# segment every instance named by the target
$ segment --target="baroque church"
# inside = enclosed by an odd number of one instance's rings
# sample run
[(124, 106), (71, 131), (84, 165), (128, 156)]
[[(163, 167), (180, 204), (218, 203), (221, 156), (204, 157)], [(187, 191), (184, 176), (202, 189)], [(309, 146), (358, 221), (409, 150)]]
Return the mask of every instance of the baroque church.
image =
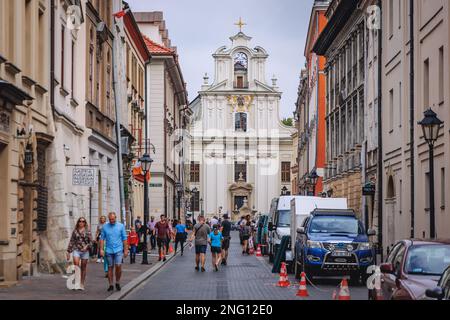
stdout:
[(203, 214), (208, 217), (225, 213), (229, 214), (233, 221), (238, 220), (243, 213), (255, 215), (268, 213), (272, 199), (291, 192), (291, 174), (294, 128), (283, 125), (279, 116), (281, 95), (274, 75), (269, 84), (266, 79), (266, 63), (269, 56), (265, 49), (259, 46), (251, 47), (251, 38), (242, 32), (242, 20), (237, 24), (241, 30), (230, 38), (232, 46), (222, 46), (213, 55), (215, 62), (215, 75), (211, 84), (207, 73), (198, 96), (190, 105), (194, 113), (190, 136), (191, 142), (190, 184), (191, 190), (190, 212), (196, 216)]

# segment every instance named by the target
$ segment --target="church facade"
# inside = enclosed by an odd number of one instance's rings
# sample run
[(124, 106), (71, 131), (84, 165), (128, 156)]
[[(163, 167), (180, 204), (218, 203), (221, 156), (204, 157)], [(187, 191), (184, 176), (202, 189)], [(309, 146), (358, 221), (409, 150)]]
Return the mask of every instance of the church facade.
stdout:
[(194, 115), (190, 133), (191, 143), (190, 185), (191, 189), (190, 211), (196, 216), (200, 214), (212, 216), (227, 212), (236, 221), (242, 213), (260, 214), (269, 213), (271, 200), (282, 194), (291, 194), (292, 136), (296, 129), (282, 125), (279, 116), (281, 93), (278, 89), (275, 77), (270, 84), (266, 81), (266, 62), (269, 54), (261, 47), (250, 48), (251, 39), (241, 31), (231, 38), (231, 47), (221, 46), (213, 55), (215, 62), (215, 74), (211, 85), (208, 75), (204, 76), (204, 83), (198, 96), (191, 104)]

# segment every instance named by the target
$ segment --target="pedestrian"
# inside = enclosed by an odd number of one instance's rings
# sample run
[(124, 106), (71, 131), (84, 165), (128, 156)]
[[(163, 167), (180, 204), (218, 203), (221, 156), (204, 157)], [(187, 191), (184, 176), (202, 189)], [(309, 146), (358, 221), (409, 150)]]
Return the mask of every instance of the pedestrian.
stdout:
[(223, 238), (222, 234), (219, 229), (219, 228), (218, 224), (213, 227), (213, 231), (209, 234), (209, 242), (211, 246), (212, 260), (213, 267), (216, 272), (219, 271), (218, 265), (219, 265), (221, 258), (222, 250), (221, 250)]
[(129, 232), (128, 239), (128, 246), (130, 249), (130, 264), (134, 264), (136, 259), (137, 245), (138, 247), (139, 241), (139, 237), (134, 227), (131, 227), (130, 234)]
[[(100, 245), (102, 249), (101, 255), (108, 260), (108, 277), (109, 283), (108, 292), (115, 290), (113, 285), (114, 279), (113, 271), (115, 271), (116, 283), (116, 290), (120, 292), (121, 288), (120, 282), (122, 274), (122, 270), (121, 266), (124, 258), (128, 257), (129, 251), (128, 249), (127, 236), (124, 225), (116, 221), (117, 218), (115, 213), (112, 212), (108, 215), (109, 223), (105, 224), (102, 230)], [(107, 242), (104, 251), (103, 247), (105, 241)]]
[(180, 243), (181, 252), (181, 256), (183, 256), (184, 252), (184, 244), (187, 238), (186, 225), (178, 222), (179, 221), (175, 220), (176, 225), (175, 226), (175, 239), (174, 256), (177, 252), (178, 243)]
[(101, 216), (99, 220), (99, 224), (97, 226), (96, 231), (95, 242), (97, 254), (97, 263), (104, 263), (103, 259), (100, 254), (101, 250), (100, 246), (99, 245), (100, 237), (102, 229), (106, 222), (106, 216)]
[(243, 244), (243, 230), (246, 224), (246, 221), (244, 216), (243, 215), (240, 219), (239, 224), (238, 222), (239, 227), (240, 243), (242, 246)]
[(211, 227), (215, 227), (214, 226), (219, 224), (219, 219), (218, 221), (217, 216), (214, 216), (211, 220)]
[(231, 231), (232, 225), (229, 219), (228, 213), (223, 215), (223, 220), (221, 226), (221, 232), (223, 237), (222, 248), (222, 259), (221, 264), (225, 266), (227, 265), (228, 255), (229, 248), (231, 239)]
[(141, 225), (143, 224), (140, 216), (139, 215), (135, 221), (134, 220), (134, 225), (136, 230), (139, 230), (138, 225), (138, 224)]
[(155, 224), (154, 236), (155, 235), (156, 236), (158, 248), (159, 257), (158, 261), (162, 261), (160, 260), (166, 261), (166, 258), (167, 246), (171, 236), (170, 226), (167, 220), (165, 215), (161, 215), (160, 217), (160, 221)]
[(195, 270), (199, 271), (200, 270), (199, 266), (201, 262), (201, 271), (205, 273), (205, 266), (206, 256), (205, 258), (207, 248), (208, 240), (208, 236), (211, 232), (210, 227), (206, 223), (205, 216), (199, 216), (199, 223), (194, 226), (194, 230), (190, 239), (192, 242), (195, 238), (196, 265)]
[(247, 221), (246, 225), (242, 228), (243, 242), (242, 246), (243, 250), (242, 254), (248, 253), (249, 249), (248, 243), (251, 236), (251, 222), (249, 221)]
[(136, 251), (136, 253), (140, 255), (143, 251), (144, 245), (146, 241), (147, 228), (145, 228), (145, 226), (138, 222), (135, 230), (136, 230), (138, 237), (138, 243)]
[(70, 260), (70, 255), (73, 254), (73, 261), (74, 265), (80, 267), (81, 271), (81, 280), (79, 284), (77, 283), (74, 290), (85, 290), (85, 283), (87, 271), (87, 265), (90, 257), (89, 250), (92, 245), (92, 237), (87, 222), (85, 218), (79, 218), (74, 229), (68, 246), (67, 253), (67, 260)]
[(150, 235), (150, 241), (151, 249), (152, 251), (156, 249), (156, 236), (154, 235), (155, 225), (156, 225), (155, 218), (153, 215), (147, 225), (148, 230)]

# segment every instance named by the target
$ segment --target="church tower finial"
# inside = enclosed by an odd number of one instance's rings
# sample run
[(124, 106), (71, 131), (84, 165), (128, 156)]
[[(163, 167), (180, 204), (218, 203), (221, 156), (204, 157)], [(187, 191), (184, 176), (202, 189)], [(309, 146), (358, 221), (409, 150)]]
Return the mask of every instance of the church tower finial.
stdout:
[(242, 32), (242, 27), (247, 25), (247, 24), (243, 22), (241, 17), (240, 17), (238, 22), (234, 24), (239, 27), (239, 32)]

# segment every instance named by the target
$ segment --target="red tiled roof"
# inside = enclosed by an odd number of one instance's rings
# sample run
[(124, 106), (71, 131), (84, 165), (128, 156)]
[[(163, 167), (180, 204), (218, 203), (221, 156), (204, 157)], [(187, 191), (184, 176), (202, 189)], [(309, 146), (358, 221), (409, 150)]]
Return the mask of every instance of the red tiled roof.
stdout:
[(174, 54), (174, 51), (171, 49), (165, 47), (156, 43), (146, 36), (144, 35), (142, 35), (145, 43), (146, 43), (147, 47), (151, 54)]

